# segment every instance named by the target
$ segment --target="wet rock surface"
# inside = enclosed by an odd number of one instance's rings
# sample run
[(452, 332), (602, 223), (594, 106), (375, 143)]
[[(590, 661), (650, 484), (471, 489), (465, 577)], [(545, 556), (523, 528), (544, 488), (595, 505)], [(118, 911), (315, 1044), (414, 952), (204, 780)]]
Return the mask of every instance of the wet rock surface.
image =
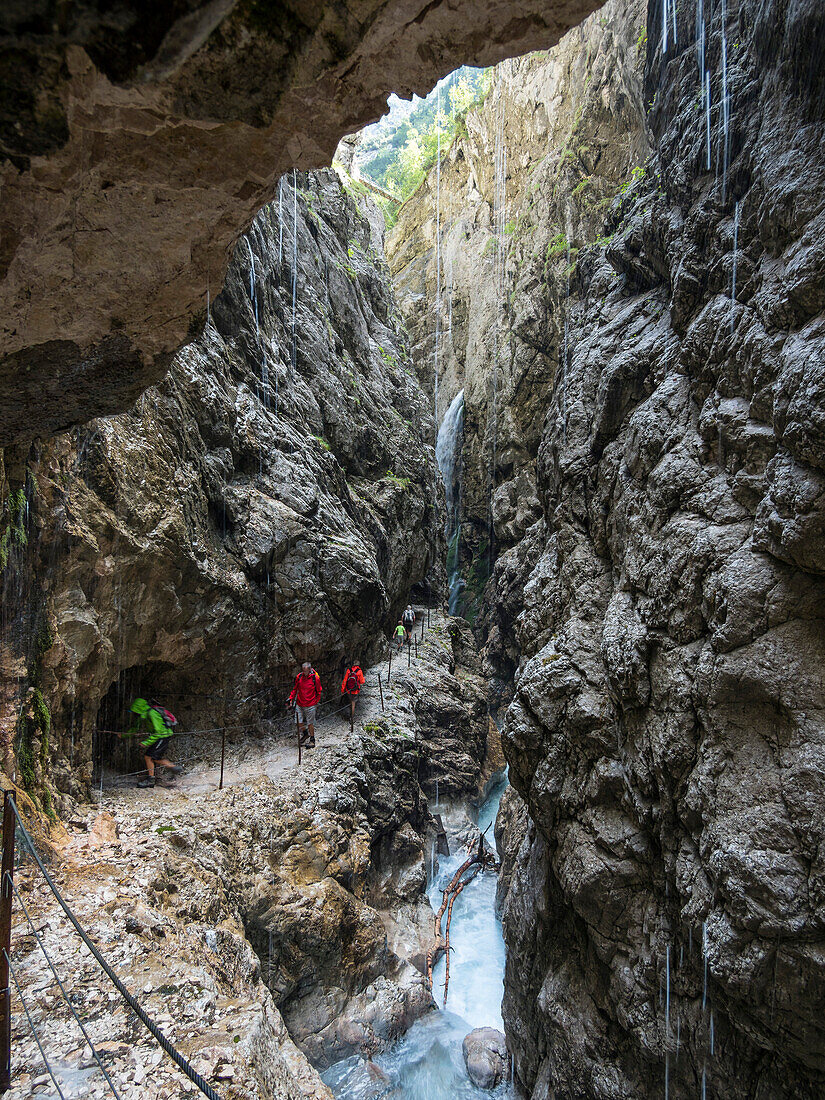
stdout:
[[(655, 156), (623, 198), (604, 246), (580, 251), (572, 274), (566, 404), (558, 377), (537, 465), (544, 524), (516, 630), (522, 663), (503, 735), (511, 780), (532, 819), (517, 852), (510, 848), (504, 927), (509, 950), (504, 1014), (519, 1077), (534, 1097), (638, 1097), (683, 1096), (814, 1098), (825, 1082), (823, 1016), (822, 773), (825, 721), (822, 669), (825, 599), (821, 568), (822, 302), (803, 288), (824, 274), (816, 240), (823, 206), (822, 101), (809, 44), (822, 30), (817, 6), (742, 3), (725, 26), (730, 110), (727, 169), (721, 108), (711, 115), (712, 168), (706, 171), (704, 116), (697, 109), (696, 4), (678, 12), (678, 47), (662, 58), (658, 34), (648, 33), (647, 94)], [(713, 97), (721, 82), (722, 11), (705, 14)]]
[(475, 1028), (465, 1038), (462, 1045), (462, 1051), (467, 1072), (473, 1084), (480, 1088), (487, 1090), (496, 1088), (506, 1077), (509, 1058), (504, 1034), (493, 1027)]
[[(693, 1096), (811, 1098), (823, 1091), (822, 755), (824, 742), (822, 511), (822, 280), (823, 134), (820, 5), (801, 0), (794, 4), (674, 5), (633, 5), (612, 3), (546, 57), (505, 65), (489, 100), (442, 164), (443, 403), (465, 387), (464, 529), (495, 700), (508, 701), (510, 672), (517, 685), (502, 737), (515, 794), (504, 800), (498, 840), (504, 861), (499, 896), (509, 952), (503, 1013), (519, 1080), (533, 1098)], [(435, 307), (433, 174), (395, 229), (390, 254), (419, 369), (432, 360)], [(505, 232), (492, 178), (503, 140), (507, 148)], [(496, 144), (495, 96), (507, 101), (506, 136)], [(493, 530), (493, 580), (476, 568)], [(537, 109), (527, 111), (509, 86), (519, 77)], [(705, 69), (712, 99), (709, 119), (701, 101)]]
[(11, 501), (22, 500), (22, 539), (11, 543), (2, 582), (3, 646), (8, 646), (9, 703), (4, 728), (9, 738), (17, 726), (29, 675), (52, 714), (45, 734), (33, 712), (26, 727), (32, 767), (25, 784), (79, 797), (92, 774), (113, 760), (124, 772), (142, 767), (141, 754), (94, 730), (125, 729), (133, 696), (162, 696), (186, 729), (207, 730), (228, 726), (230, 738), (279, 718), (299, 662), (314, 661), (330, 699), (350, 658), (366, 663), (385, 652), (386, 638), (416, 582), (439, 579), (434, 463), (425, 398), (411, 370), (380, 245), (369, 220), (330, 171), (290, 178), (240, 243), (204, 334), (179, 354), (167, 380), (123, 416), (95, 421), (84, 430), (40, 447), (7, 450), (2, 475), (7, 520)]
[[(214, 790), (215, 758), (190, 765), (178, 781), (151, 790), (105, 790), (105, 807), (74, 818), (61, 841), (58, 861), (60, 886), (119, 974), (200, 1072), (227, 1097), (330, 1097), (308, 1062), (320, 1067), (353, 1055), (369, 1058), (383, 1050), (434, 1004), (422, 970), (433, 930), (433, 915), (426, 896), (426, 858), (435, 838), (434, 824), (418, 779), (428, 753), (415, 720), (416, 695), (444, 676), (446, 660), (440, 619), (426, 636), (419, 658), (386, 688), (384, 713), (370, 668), (354, 734), (343, 722), (318, 724), (318, 748), (297, 765), (293, 743), (287, 760), (271, 745), (248, 743), (241, 759), (232, 754), (226, 763), (225, 790)], [(154, 1046), (133, 1035), (126, 1015), (111, 1002), (87, 955), (57, 951), (63, 979), (86, 998), (90, 1030), (126, 1096), (178, 1096), (180, 1086)], [(73, 1049), (69, 1017), (47, 976), (35, 940), (22, 937), (14, 959), (32, 990), (36, 1023), (47, 1051), (60, 1061)], [(22, 1017), (15, 1018), (16, 1100), (33, 1095), (41, 1064)], [(37, 924), (53, 937), (65, 934), (50, 896), (25, 869), (20, 882)], [(97, 1095), (93, 1072), (78, 1077), (79, 1096)], [(67, 1061), (89, 1071), (88, 1060), (80, 1050)], [(463, 732), (472, 747), (472, 716), (467, 712)]]
[(0, 445), (44, 435), (127, 409), (146, 386), (159, 382), (192, 323), (201, 324), (208, 294), (220, 291), (232, 246), (263, 204), (272, 199), (278, 177), (291, 167), (314, 168), (329, 163), (338, 139), (385, 112), (387, 93), (427, 92), (436, 79), (462, 63), (485, 64), (553, 41), (595, 6), (592, 0), (550, 4), (527, 0), (402, 3), (398, 0), (360, 0), (355, 5), (285, 3), (272, 10), (255, 4), (198, 2), (159, 8), (148, 18), (142, 5), (124, 2), (114, 9), (81, 0), (54, 16), (49, 8), (7, 7), (0, 18), (0, 174), (3, 246), (0, 252), (0, 315), (3, 319), (0, 367)]
[[(565, 341), (564, 301), (569, 280), (567, 272), (581, 242), (601, 235), (605, 208), (649, 152), (642, 99), (643, 56), (637, 45), (644, 28), (644, 5), (636, 0), (613, 0), (550, 50), (507, 61), (496, 68), (490, 92), (481, 108), (469, 113), (456, 141), (443, 155), (440, 174), (434, 170), (402, 209), (386, 244), (396, 295), (410, 336), (412, 360), (423, 383), (431, 389), (439, 299), (439, 419), (460, 389), (464, 391), (464, 424), (459, 487), (461, 527), (457, 556), (466, 585), (457, 610), (473, 620), (488, 638), (486, 674), (493, 678), (493, 700), (506, 700), (519, 656), (513, 632), (531, 562), (526, 547), (542, 517), (535, 463), (547, 414), (547, 397)], [(441, 249), (436, 249), (436, 192), (440, 198)]]

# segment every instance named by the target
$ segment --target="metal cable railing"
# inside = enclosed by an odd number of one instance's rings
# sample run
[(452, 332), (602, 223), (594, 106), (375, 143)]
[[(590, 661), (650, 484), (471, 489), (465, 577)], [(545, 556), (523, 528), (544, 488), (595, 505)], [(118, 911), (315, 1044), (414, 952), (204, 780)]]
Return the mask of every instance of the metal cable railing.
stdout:
[(21, 908), (27, 921), (60, 990), (79, 1028), (116, 1100), (121, 1100), (118, 1093), (83, 1022), (80, 1018), (68, 995), (57, 971), (36, 928), (23, 899), (18, 890), (11, 875), (7, 874), (8, 881)]
[[(45, 881), (76, 933), (128, 1006), (181, 1071), (210, 1100), (221, 1100), (220, 1095), (192, 1066), (163, 1033), (124, 984), (87, 935), (46, 868), (20, 815), (13, 794), (7, 790), (4, 803), (2, 888), (0, 892), (0, 935), (3, 939), (0, 971), (0, 1092), (6, 1091), (10, 1084), (10, 1057), (11, 1049), (9, 974), (13, 978), (31, 1029), (46, 1067), (61, 1098), (62, 1092), (50, 1065), (22, 994), (10, 957), (11, 912), (13, 897), (19, 895), (14, 886), (14, 838), (17, 831)], [(102, 1065), (84, 1028), (83, 1033), (102, 1069)], [(104, 1075), (116, 1098), (118, 1094), (105, 1070)], [(70, 1007), (64, 988), (59, 981), (60, 988)]]

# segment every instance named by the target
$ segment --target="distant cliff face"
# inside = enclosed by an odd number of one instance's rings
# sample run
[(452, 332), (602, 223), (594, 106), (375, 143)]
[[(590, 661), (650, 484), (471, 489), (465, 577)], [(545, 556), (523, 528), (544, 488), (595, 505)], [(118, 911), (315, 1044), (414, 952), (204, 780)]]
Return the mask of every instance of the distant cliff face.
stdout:
[[(461, 612), (485, 620), (490, 671), (500, 677), (498, 691), (505, 691), (519, 659), (512, 628), (522, 605), (522, 588), (529, 571), (524, 539), (543, 517), (537, 489), (536, 460), (546, 417), (560, 411), (547, 406), (565, 344), (566, 301), (571, 271), (579, 249), (601, 235), (612, 203), (649, 152), (642, 105), (644, 13), (640, 0), (613, 0), (551, 50), (506, 62), (497, 68), (484, 106), (468, 115), (462, 134), (403, 209), (386, 245), (397, 297), (410, 334), (412, 354), (419, 375), (430, 388), (436, 359), (437, 275), (440, 271), (439, 420), (460, 388), (465, 394), (459, 558), (466, 585)], [(438, 192), (441, 244), (436, 250), (436, 196)], [(497, 561), (497, 580), (482, 598)]]
[[(203, 334), (179, 354), (167, 380), (122, 416), (94, 421), (86, 430), (31, 451), (5, 453), (5, 523), (13, 525), (12, 505), (23, 491), (25, 546), (12, 542), (4, 580), (4, 727), (7, 743), (18, 728), (18, 763), (28, 784), (40, 788), (50, 774), (60, 790), (79, 794), (91, 771), (94, 727), (119, 728), (132, 694), (164, 693), (191, 728), (258, 722), (262, 714), (278, 713), (298, 661), (311, 659), (325, 677), (350, 655), (366, 662), (379, 651), (413, 585), (438, 580), (444, 544), (434, 514), (436, 499), (429, 410), (411, 367), (386, 270), (377, 218), (366, 219), (332, 172), (285, 177), (278, 195), (241, 241)], [(116, 741), (94, 742), (95, 753), (115, 751)], [(50, 730), (44, 730), (43, 703), (51, 710)]]
[[(489, 667), (505, 700), (507, 671), (515, 671), (515, 697), (507, 715), (503, 740), (515, 792), (502, 823), (504, 931), (509, 949), (504, 1014), (519, 1079), (534, 1100), (718, 1097), (814, 1098), (825, 1088), (823, 1013), (825, 754), (825, 558), (823, 331), (823, 11), (809, 0), (648, 6), (646, 30), (633, 6), (609, 5), (544, 58), (506, 65), (527, 89), (538, 66), (559, 64), (557, 94), (523, 120), (516, 109), (497, 127), (495, 92), (442, 166), (442, 304), (452, 279), (452, 327), (442, 343), (441, 407), (465, 386), (464, 533), (475, 558), (493, 530), (493, 580), (477, 585)], [(419, 371), (434, 361), (433, 176), (400, 218), (389, 252)], [(507, 149), (505, 218), (492, 179)], [(478, 132), (486, 155), (463, 164)]]

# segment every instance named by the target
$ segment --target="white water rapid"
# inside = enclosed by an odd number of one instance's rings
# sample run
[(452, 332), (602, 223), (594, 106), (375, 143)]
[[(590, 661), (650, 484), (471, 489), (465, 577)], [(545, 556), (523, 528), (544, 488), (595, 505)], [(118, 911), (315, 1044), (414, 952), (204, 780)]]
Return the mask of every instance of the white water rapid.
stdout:
[[(514, 1094), (508, 1082), (489, 1092), (475, 1087), (466, 1074), (462, 1052), (462, 1040), (474, 1027), (489, 1026), (502, 1029), (501, 1009), (505, 952), (500, 923), (495, 914), (496, 876), (490, 873), (477, 876), (455, 901), (451, 925), (451, 969), (447, 1009), (434, 1010), (418, 1021), (393, 1048), (370, 1063), (355, 1056), (323, 1072), (323, 1079), (332, 1089), (337, 1100), (372, 1100), (378, 1095), (392, 1096), (394, 1100), (478, 1100), (482, 1097), (507, 1100)], [(467, 856), (458, 850), (453, 856), (442, 859), (427, 893), (435, 910), (441, 902), (441, 891)], [(478, 823), (482, 831), (494, 820), (507, 782), (503, 777), (479, 810)], [(444, 959), (434, 969), (433, 993), (439, 1005), (443, 1002)]]
[(460, 516), (461, 500), (461, 457), (463, 441), (464, 407), (464, 393), (462, 389), (452, 401), (439, 428), (436, 445), (436, 458), (445, 487), (447, 510), (445, 533), (448, 546), (447, 565), (449, 588), (449, 614), (456, 614), (464, 583), (460, 575), (459, 564), (459, 546), (461, 526)]

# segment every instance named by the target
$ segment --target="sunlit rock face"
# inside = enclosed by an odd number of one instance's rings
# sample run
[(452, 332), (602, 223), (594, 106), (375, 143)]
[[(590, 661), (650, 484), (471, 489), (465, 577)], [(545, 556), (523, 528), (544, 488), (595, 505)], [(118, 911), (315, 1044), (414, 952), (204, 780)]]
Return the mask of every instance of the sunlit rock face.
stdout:
[[(410, 365), (374, 221), (369, 222), (330, 170), (287, 177), (275, 202), (261, 212), (234, 254), (227, 281), (201, 337), (178, 354), (167, 379), (122, 416), (99, 420), (42, 448), (7, 450), (3, 499), (25, 498), (25, 547), (13, 543), (3, 578), (4, 730), (7, 742), (6, 770), (12, 774), (11, 737), (20, 735), (19, 708), (36, 705), (35, 688), (43, 693), (53, 715), (47, 738), (31, 713), (26, 783), (38, 788), (50, 775), (58, 789), (79, 795), (90, 775), (94, 728), (121, 729), (126, 704), (134, 694), (163, 693), (189, 729), (259, 722), (262, 716), (280, 715), (298, 662), (312, 660), (332, 695), (340, 682), (339, 661), (375, 659), (415, 585), (443, 577), (441, 523), (435, 521), (435, 469), (428, 407)], [(95, 742), (95, 753), (116, 751), (117, 741)]]
[(127, 3), (105, 8), (83, 1), (58, 9), (48, 3), (6, 6), (0, 18), (0, 280), (2, 339), (0, 366), (0, 445), (53, 433), (96, 416), (125, 411), (147, 385), (159, 381), (192, 325), (200, 326), (208, 293), (218, 294), (237, 235), (273, 195), (277, 179), (287, 168), (328, 165), (339, 138), (381, 115), (388, 93), (426, 92), (439, 77), (462, 63), (486, 64), (554, 41), (596, 6), (594, 0), (437, 0), (364, 0), (342, 4), (216, 2), (151, 6)]
[[(823, 830), (825, 815), (825, 569), (825, 410), (822, 228), (825, 178), (821, 4), (728, 4), (723, 45), (722, 5), (705, 3), (705, 63), (711, 84), (710, 167), (697, 57), (697, 4), (679, 5), (663, 57), (661, 4), (649, 5), (646, 90), (654, 157), (626, 195), (602, 245), (579, 252), (573, 272), (566, 419), (559, 375), (551, 389), (536, 482), (544, 516), (517, 630), (522, 664), (503, 736), (513, 782), (532, 819), (511, 868), (503, 921), (509, 952), (504, 1017), (518, 1055), (517, 1074), (535, 1100), (570, 1098), (714, 1097), (813, 1100), (825, 1089), (825, 872)], [(724, 85), (730, 94), (727, 140), (721, 98)]]
[[(488, 671), (495, 677), (491, 698), (508, 697), (519, 656), (514, 629), (531, 563), (527, 540), (538, 551), (536, 535), (543, 514), (537, 490), (536, 462), (552, 388), (565, 345), (566, 301), (571, 271), (580, 247), (602, 236), (609, 206), (650, 152), (643, 103), (645, 9), (640, 0), (612, 0), (550, 50), (500, 64), (483, 107), (469, 114), (458, 138), (444, 154), (440, 173), (433, 172), (403, 207), (386, 244), (396, 295), (409, 332), (413, 361), (424, 384), (431, 388), (435, 361), (439, 366), (439, 420), (459, 390), (464, 390), (464, 421), (459, 486), (461, 529), (457, 553), (465, 587), (459, 610), (475, 621), (487, 642)], [(441, 230), (440, 250), (435, 248), (437, 222)]]

